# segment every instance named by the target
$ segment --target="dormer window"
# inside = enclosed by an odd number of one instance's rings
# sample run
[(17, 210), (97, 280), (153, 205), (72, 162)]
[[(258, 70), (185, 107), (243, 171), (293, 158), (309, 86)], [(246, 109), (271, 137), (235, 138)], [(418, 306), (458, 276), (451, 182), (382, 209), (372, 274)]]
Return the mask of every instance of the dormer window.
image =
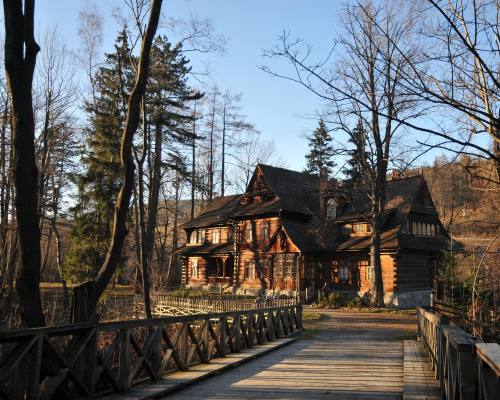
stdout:
[(220, 243), (220, 232), (218, 227), (214, 227), (212, 233), (212, 243), (216, 244)]
[(330, 199), (327, 199), (326, 212), (326, 217), (328, 220), (332, 220), (336, 219), (337, 215), (337, 203), (336, 199), (332, 198), (328, 198)]
[(253, 231), (251, 222), (246, 225), (245, 234), (246, 241), (252, 241), (253, 239), (252, 231)]
[(193, 244), (196, 243), (197, 243), (197, 231), (195, 230), (191, 233), (189, 242)]
[(198, 229), (198, 234), (197, 243), (204, 243), (205, 241), (205, 230), (203, 229), (199, 230)]

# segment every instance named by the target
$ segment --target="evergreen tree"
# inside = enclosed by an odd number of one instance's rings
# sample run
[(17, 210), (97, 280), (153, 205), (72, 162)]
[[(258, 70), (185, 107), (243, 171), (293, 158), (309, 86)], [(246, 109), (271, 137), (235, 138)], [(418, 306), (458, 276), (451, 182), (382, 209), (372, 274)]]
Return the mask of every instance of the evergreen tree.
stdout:
[(361, 120), (360, 120), (351, 133), (348, 142), (354, 146), (353, 149), (347, 152), (350, 158), (347, 162), (343, 172), (346, 175), (345, 184), (351, 186), (360, 183), (362, 183), (366, 180), (367, 172), (371, 170), (369, 159), (370, 159), (371, 154), (367, 149), (366, 133)]
[(65, 270), (71, 280), (81, 282), (94, 278), (104, 261), (110, 241), (113, 225), (114, 207), (121, 184), (120, 146), (128, 97), (134, 81), (130, 51), (125, 32), (122, 32), (117, 39), (115, 54), (107, 54), (106, 65), (100, 68), (96, 78), (97, 95), (95, 105), (88, 105), (90, 125), (86, 132), (87, 140), (81, 161), (85, 169), (84, 173), (76, 177), (75, 182), (78, 187), (78, 197), (76, 205), (71, 209), (75, 224), (70, 234), (71, 248), (66, 260)]
[(307, 165), (303, 172), (310, 174), (320, 174), (322, 170), (329, 174), (331, 173), (336, 164), (333, 160), (335, 153), (334, 149), (331, 145), (332, 139), (329, 134), (323, 119), (320, 119), (318, 128), (313, 131), (312, 135), (307, 136), (310, 150), (308, 154), (306, 155)]

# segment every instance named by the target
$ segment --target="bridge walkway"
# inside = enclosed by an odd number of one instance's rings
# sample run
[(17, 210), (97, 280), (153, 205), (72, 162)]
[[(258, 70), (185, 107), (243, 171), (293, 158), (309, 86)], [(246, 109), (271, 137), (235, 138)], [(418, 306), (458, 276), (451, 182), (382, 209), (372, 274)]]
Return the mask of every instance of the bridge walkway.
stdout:
[[(299, 340), (221, 373), (166, 395), (164, 399), (320, 399), (327, 398), (350, 399), (434, 399), (439, 397), (439, 390), (419, 345), (411, 340), (405, 344), (404, 339), (417, 329), (415, 317), (403, 317), (398, 315), (329, 310), (310, 310), (321, 314), (322, 318), (316, 321), (306, 321), (307, 330)], [(407, 359), (405, 371), (405, 354)]]
[(158, 398), (165, 399), (320, 399), (332, 398), (343, 399), (412, 399), (439, 399), (439, 388), (421, 344), (413, 340), (403, 340), (416, 331), (416, 317), (348, 311), (324, 310), (310, 310), (321, 314), (321, 318), (314, 321), (305, 321), (306, 331), (296, 339), (282, 339), (235, 354), (231, 354), (223, 359), (212, 360), (210, 364), (195, 367), (186, 372), (179, 372), (160, 382), (146, 384), (122, 395), (112, 395), (113, 399), (133, 400)]

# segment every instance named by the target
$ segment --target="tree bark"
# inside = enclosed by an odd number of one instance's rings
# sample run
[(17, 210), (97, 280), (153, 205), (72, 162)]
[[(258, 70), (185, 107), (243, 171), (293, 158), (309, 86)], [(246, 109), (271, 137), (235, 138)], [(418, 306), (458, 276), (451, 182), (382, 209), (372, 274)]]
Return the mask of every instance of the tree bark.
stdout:
[(139, 124), (141, 100), (144, 94), (146, 86), (150, 60), (150, 55), (152, 44), (157, 28), (161, 10), (162, 0), (153, 0), (148, 25), (142, 43), (139, 60), (139, 65), (135, 84), (128, 101), (128, 110), (122, 137), (121, 150), (121, 158), (123, 178), (122, 185), (117, 200), (114, 216), (113, 232), (109, 249), (104, 263), (99, 272), (95, 281), (89, 283), (89, 290), (83, 294), (87, 299), (84, 312), (75, 313), (75, 322), (88, 321), (95, 313), (99, 299), (109, 283), (116, 269), (121, 256), (123, 245), (128, 232), (126, 222), (135, 180), (135, 165), (132, 153), (133, 138)]
[(13, 164), (14, 182), (16, 190), (16, 203), (19, 243), (20, 273), (16, 283), (20, 304), (23, 324), (28, 327), (44, 326), (45, 322), (43, 314), (39, 287), (40, 279), (40, 264), (41, 260), (37, 189), (38, 185), (38, 171), (35, 160), (34, 131), (34, 122), (32, 100), (32, 85), (37, 53), (40, 49), (34, 38), (34, 0), (25, 0), (23, 13), (23, 0), (4, 0), (5, 35), (5, 64), (8, 88), (11, 100), (13, 125), (12, 139), (13, 145)]

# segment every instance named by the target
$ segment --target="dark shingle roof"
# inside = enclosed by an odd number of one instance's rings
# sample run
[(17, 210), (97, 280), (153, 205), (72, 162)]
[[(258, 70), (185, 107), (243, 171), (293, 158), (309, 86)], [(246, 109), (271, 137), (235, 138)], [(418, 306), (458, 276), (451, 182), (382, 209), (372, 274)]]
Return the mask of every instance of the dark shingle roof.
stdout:
[(207, 243), (200, 245), (186, 245), (176, 250), (176, 254), (186, 255), (209, 254), (231, 253), (234, 252), (234, 243), (211, 244)]
[(216, 198), (210, 204), (206, 211), (183, 225), (183, 228), (193, 228), (213, 226), (224, 224), (230, 218), (242, 218), (246, 216), (254, 216), (285, 211), (307, 214), (319, 210), (319, 177), (291, 170), (259, 164), (254, 175), (260, 170), (275, 197), (271, 199), (258, 202), (250, 202), (242, 205), (240, 201), (250, 193)]

